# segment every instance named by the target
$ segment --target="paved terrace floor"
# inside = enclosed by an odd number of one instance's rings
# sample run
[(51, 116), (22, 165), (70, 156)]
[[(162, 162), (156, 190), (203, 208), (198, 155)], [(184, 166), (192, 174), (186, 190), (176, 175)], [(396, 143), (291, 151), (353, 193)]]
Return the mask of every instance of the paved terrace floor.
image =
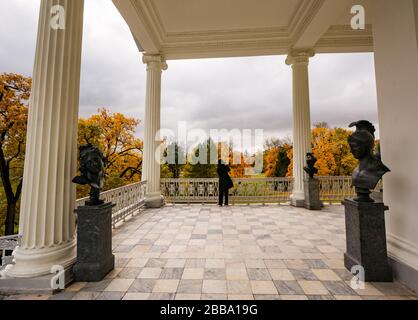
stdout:
[(170, 205), (160, 209), (143, 211), (115, 230), (113, 242), (117, 268), (104, 280), (98, 283), (76, 283), (64, 291), (54, 296), (11, 296), (4, 299), (65, 299), (82, 300), (105, 299), (109, 300), (128, 299), (140, 300), (151, 299), (205, 300), (216, 299), (340, 299), (416, 299), (415, 294), (398, 283), (368, 283), (364, 290), (353, 290), (350, 286), (351, 274), (344, 269), (343, 256), (345, 249), (345, 237), (343, 208), (338, 206), (326, 207), (321, 213), (285, 206), (239, 206), (225, 207), (194, 205)]

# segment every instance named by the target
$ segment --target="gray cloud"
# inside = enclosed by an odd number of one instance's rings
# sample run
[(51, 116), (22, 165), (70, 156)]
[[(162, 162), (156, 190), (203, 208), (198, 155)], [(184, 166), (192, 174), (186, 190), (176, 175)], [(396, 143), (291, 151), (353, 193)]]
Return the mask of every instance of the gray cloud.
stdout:
[(16, 0), (12, 1), (8, 0), (0, 0), (0, 72), (9, 72), (20, 73), (30, 77), (32, 73), (36, 42), (39, 7), (40, 0)]
[[(265, 129), (265, 136), (290, 136), (292, 129), (291, 78), (291, 68), (284, 63), (285, 56), (267, 56), (265, 57), (190, 60), (168, 61), (169, 69), (163, 73), (162, 98), (162, 127), (176, 131), (178, 121), (187, 121), (189, 127), (207, 129)], [(96, 112), (97, 108), (105, 106), (116, 112), (121, 112), (143, 120), (146, 78), (145, 67), (127, 26), (110, 1), (96, 0), (86, 0), (80, 106), (80, 115), (86, 117)], [(365, 118), (377, 124), (377, 109), (373, 54), (339, 54), (335, 55), (317, 55), (311, 60), (310, 69), (311, 112), (313, 122), (326, 121), (332, 126), (345, 126), (352, 121)], [(0, 0), (0, 72), (17, 72), (31, 76), (35, 49), (39, 0)], [(142, 137), (143, 129), (142, 125), (138, 130), (138, 135)]]

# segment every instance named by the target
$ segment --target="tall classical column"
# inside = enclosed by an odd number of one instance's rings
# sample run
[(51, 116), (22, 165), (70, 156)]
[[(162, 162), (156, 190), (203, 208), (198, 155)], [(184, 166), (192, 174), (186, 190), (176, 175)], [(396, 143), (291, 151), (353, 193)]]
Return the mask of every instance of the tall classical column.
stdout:
[(417, 146), (418, 136), (417, 126), (418, 112), (417, 104), (418, 94), (418, 0), (405, 0), (403, 1), (382, 1), (373, 11), (373, 35), (380, 136), (382, 156), (383, 162), (392, 170), (383, 178), (384, 190), (383, 195), (385, 204), (389, 206), (389, 211), (386, 217), (387, 242), (389, 258), (396, 279), (418, 293), (418, 225), (417, 221), (418, 205), (417, 197), (418, 193), (418, 150)]
[(164, 59), (161, 55), (153, 55), (143, 54), (143, 61), (147, 66), (146, 102), (145, 117), (144, 149), (143, 158), (142, 180), (147, 182), (146, 206), (150, 208), (158, 208), (164, 205), (164, 199), (161, 194), (160, 185), (160, 164), (156, 156), (156, 152), (159, 145), (160, 115), (161, 103), (161, 80), (162, 70), (167, 70), (167, 65)]
[(77, 134), (83, 19), (84, 0), (42, 0), (41, 3), (32, 90), (29, 108), (28, 129), (20, 219), (20, 233), (23, 237), (20, 245), (14, 253), (16, 264), (6, 270), (5, 275), (16, 278), (30, 278), (50, 274), (52, 266), (68, 267), (74, 263), (76, 258), (75, 223), (74, 207), (76, 194), (72, 178), (76, 175), (77, 157)]
[(306, 163), (306, 154), (312, 150), (311, 143), (311, 128), (310, 109), (309, 86), (309, 77), (308, 72), (309, 58), (314, 56), (313, 50), (306, 50), (304, 51), (294, 51), (290, 53), (285, 63), (292, 66), (293, 74), (293, 161), (293, 172), (294, 182), (293, 193), (291, 196), (291, 205), (299, 207), (304, 206), (304, 182), (305, 174), (303, 169)]

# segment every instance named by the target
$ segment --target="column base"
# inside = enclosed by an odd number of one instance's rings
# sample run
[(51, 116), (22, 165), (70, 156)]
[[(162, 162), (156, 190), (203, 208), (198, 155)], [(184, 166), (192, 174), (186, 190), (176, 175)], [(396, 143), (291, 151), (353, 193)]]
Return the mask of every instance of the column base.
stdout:
[[(39, 294), (52, 295), (62, 290), (53, 284), (57, 284), (58, 275), (53, 273), (39, 277), (25, 278), (11, 278), (5, 275), (0, 278), (0, 293), (6, 295), (31, 294)], [(63, 278), (64, 287), (68, 287), (74, 280), (73, 275), (73, 270), (72, 266), (68, 266), (70, 267), (64, 269)], [(5, 273), (3, 270), (3, 274)]]
[(36, 249), (24, 249), (17, 247), (13, 254), (15, 263), (16, 264), (7, 266), (3, 273), (4, 276), (10, 278), (31, 278), (40, 277), (51, 274), (51, 269), (55, 266), (60, 266), (66, 269), (72, 266), (76, 261), (76, 241), (74, 238), (73, 240), (64, 244), (48, 248)]
[(290, 200), (290, 205), (296, 207), (305, 207), (305, 199), (303, 191), (299, 192), (295, 192), (291, 195)]
[(161, 208), (162, 207), (165, 205), (165, 201), (164, 197), (160, 194), (155, 195), (149, 194), (151, 195), (147, 195), (145, 201), (145, 207), (149, 209)]

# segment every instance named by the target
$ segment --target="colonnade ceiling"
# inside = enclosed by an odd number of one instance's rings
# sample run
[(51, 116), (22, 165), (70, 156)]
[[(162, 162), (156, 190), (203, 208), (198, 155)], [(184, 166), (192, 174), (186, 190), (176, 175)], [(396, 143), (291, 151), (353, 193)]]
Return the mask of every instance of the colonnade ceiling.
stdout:
[[(369, 22), (373, 9), (373, 0), (112, 0), (127, 23), (140, 50), (152, 54), (162, 54), (167, 59), (183, 59), (285, 54), (292, 50), (312, 48), (318, 53), (363, 52), (373, 51), (372, 27)], [(366, 29), (354, 30), (350, 25), (352, 16), (351, 9), (355, 5), (361, 5), (365, 8), (366, 18)]]

